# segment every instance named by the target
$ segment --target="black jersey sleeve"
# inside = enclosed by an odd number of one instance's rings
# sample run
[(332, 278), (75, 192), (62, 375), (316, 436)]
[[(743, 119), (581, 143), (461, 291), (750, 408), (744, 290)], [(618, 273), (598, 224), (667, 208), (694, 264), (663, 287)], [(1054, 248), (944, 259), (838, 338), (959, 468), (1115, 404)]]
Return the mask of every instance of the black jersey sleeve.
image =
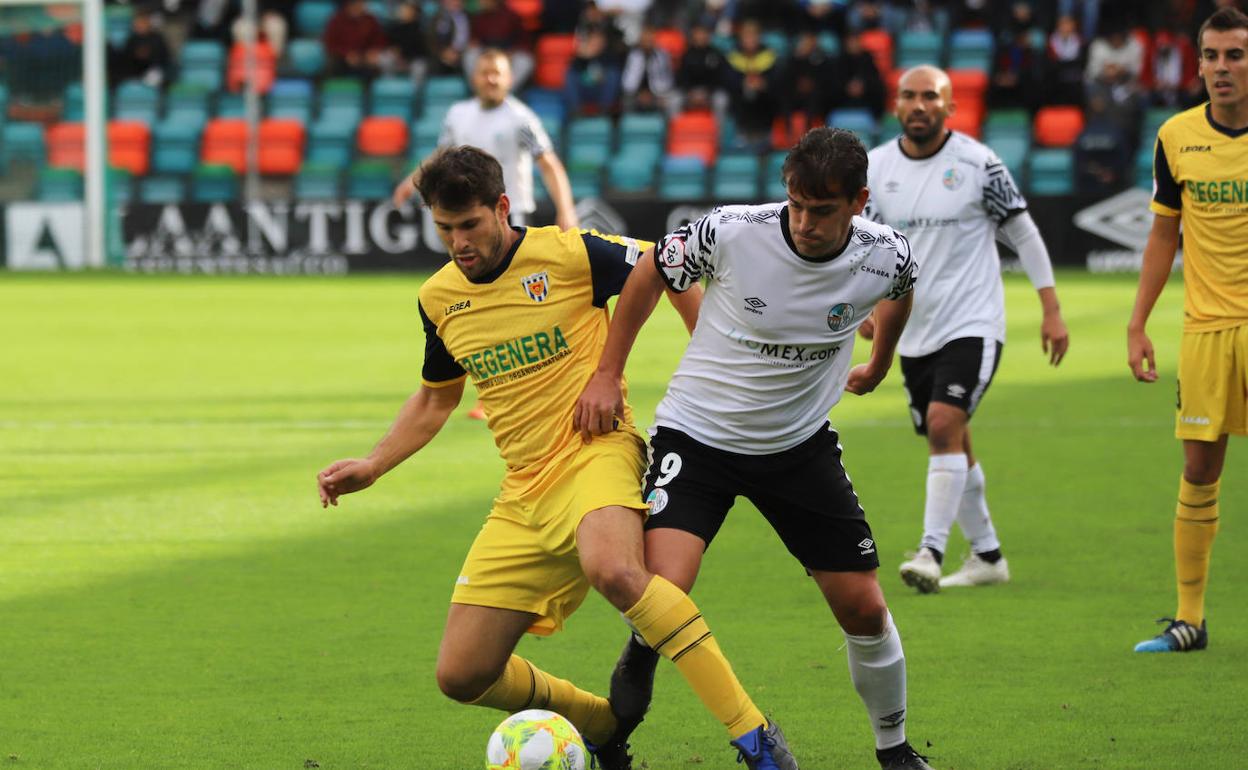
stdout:
[(1163, 143), (1159, 137), (1156, 142), (1154, 156), (1153, 167), (1155, 188), (1153, 196), (1153, 201), (1163, 206), (1176, 210), (1181, 210), (1182, 203), (1181, 188), (1171, 172)]
[(422, 379), (431, 384), (446, 383), (465, 377), (467, 373), (451, 355), (440, 337), (436, 326), (430, 319), (422, 306), (417, 303), (425, 334), (425, 354), (422, 370)]
[(603, 235), (593, 231), (583, 231), (581, 235), (589, 262), (591, 278), (593, 285), (593, 306), (604, 307), (610, 298), (619, 294), (646, 244), (629, 237), (610, 235)]

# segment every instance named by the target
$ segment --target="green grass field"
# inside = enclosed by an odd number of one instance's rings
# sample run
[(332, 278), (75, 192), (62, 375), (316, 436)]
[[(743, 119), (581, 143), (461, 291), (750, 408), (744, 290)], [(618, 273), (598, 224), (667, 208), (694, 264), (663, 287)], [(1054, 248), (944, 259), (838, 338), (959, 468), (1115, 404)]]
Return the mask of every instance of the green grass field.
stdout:
[[(419, 380), (423, 341), (415, 305), (418, 276), (329, 279), (0, 275), (0, 667), (0, 768), (405, 768), (463, 770), (482, 767), (486, 739), (502, 714), (451, 703), (436, 690), (433, 667), (447, 601), (461, 560), (496, 490), (502, 467), (484, 426), (457, 415), (429, 449), (339, 508), (320, 509), (313, 475), (330, 460), (367, 452)], [(1135, 278), (1067, 273), (1058, 276), (1073, 349), (1061, 369), (1047, 368), (1039, 348), (1039, 307), (1024, 277), (1007, 278), (1011, 338), (1000, 371), (973, 424), (992, 507), (1015, 578), (1008, 586), (918, 597), (900, 584), (895, 567), (920, 536), (926, 449), (912, 433), (897, 370), (874, 395), (847, 398), (834, 412), (851, 473), (880, 543), (883, 585), (905, 642), (910, 674), (909, 736), (940, 770), (1244, 767), (1248, 754), (1243, 677), (1248, 635), (1243, 588), (1248, 581), (1248, 443), (1231, 441), (1209, 600), (1211, 648), (1193, 656), (1139, 656), (1130, 650), (1174, 604), (1170, 537), (1182, 453), (1171, 429), (1182, 285), (1170, 285), (1151, 324), (1164, 378), (1154, 386), (1134, 384), (1125, 365), (1124, 334)], [(805, 770), (876, 768), (867, 720), (849, 681), (840, 632), (813, 586), (749, 504), (741, 503), (711, 550), (694, 594), (749, 692), (782, 724)], [(653, 711), (633, 741), (642, 768), (736, 768), (726, 737), (669, 665), (662, 664)], [(560, 636), (523, 641), (520, 652), (547, 669), (602, 692), (626, 630), (606, 601), (592, 596)], [(646, 425), (683, 348), (683, 332), (666, 304), (644, 333), (628, 372), (640, 418)]]

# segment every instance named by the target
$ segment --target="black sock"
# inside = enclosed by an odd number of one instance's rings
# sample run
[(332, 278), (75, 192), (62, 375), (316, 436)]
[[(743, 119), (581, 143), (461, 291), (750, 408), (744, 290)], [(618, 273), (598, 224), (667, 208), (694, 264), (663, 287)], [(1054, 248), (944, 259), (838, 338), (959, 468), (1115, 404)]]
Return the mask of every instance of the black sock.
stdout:
[(976, 554), (980, 559), (990, 564), (995, 564), (1003, 557), (999, 548), (998, 548), (985, 552)]
[(943, 552), (929, 546), (924, 546), (933, 554), (934, 558), (938, 564), (943, 565)]

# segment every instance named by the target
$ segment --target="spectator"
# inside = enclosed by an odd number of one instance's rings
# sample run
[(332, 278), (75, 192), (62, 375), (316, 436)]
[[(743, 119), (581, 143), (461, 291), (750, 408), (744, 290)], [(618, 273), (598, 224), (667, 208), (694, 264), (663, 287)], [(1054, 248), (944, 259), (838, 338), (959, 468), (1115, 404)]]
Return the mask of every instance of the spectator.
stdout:
[(1096, 38), (1089, 47), (1088, 63), (1085, 75), (1088, 101), (1102, 97), (1105, 101), (1107, 114), (1114, 116), (1120, 126), (1125, 130), (1137, 119), (1142, 95), (1140, 81), (1144, 60), (1144, 50), (1139, 40), (1124, 27), (1118, 25), (1104, 36)]
[(579, 21), (581, 12), (582, 0), (543, 0), (540, 28), (545, 33), (565, 34), (574, 32)]
[(615, 27), (621, 31), (625, 43), (629, 46), (634, 46), (639, 43), (642, 31), (643, 21), (651, 5), (652, 0), (595, 0), (595, 4), (611, 19)]
[(813, 30), (806, 30), (799, 35), (792, 54), (785, 68), (784, 81), (787, 89), (784, 95), (784, 112), (800, 119), (800, 125), (811, 126), (822, 122), (831, 105), (827, 97), (826, 84), (833, 81), (832, 58), (820, 47), (818, 36)]
[(829, 31), (839, 36), (844, 34), (846, 23), (846, 12), (844, 4), (833, 0), (798, 0), (799, 22), (802, 30), (810, 30)]
[(470, 18), (470, 41), (464, 60), (466, 76), (470, 78), (475, 70), (476, 60), (484, 49), (497, 49), (506, 52), (510, 60), (515, 88), (523, 88), (534, 71), (534, 59), (528, 34), (519, 15), (501, 0), (478, 0), (478, 12)]
[(750, 18), (742, 22), (738, 31), (736, 47), (727, 56), (730, 97), (738, 130), (746, 146), (762, 151), (770, 147), (770, 131), (780, 106), (775, 82), (778, 60), (776, 53), (762, 44), (760, 24)]
[(1041, 71), (1040, 58), (1033, 45), (1034, 33), (1038, 32), (1031, 22), (1031, 8), (1025, 3), (1015, 3), (1011, 20), (998, 40), (994, 66), (990, 81), (989, 103), (994, 107), (1029, 108), (1033, 106)]
[(429, 46), (423, 22), (423, 13), (421, 3), (411, 0), (399, 4), (395, 12), (395, 19), (387, 30), (387, 36), (391, 43), (390, 60), (393, 69), (407, 72), (417, 84), (423, 83), (428, 72), (429, 60)]
[(1097, 194), (1110, 194), (1129, 185), (1130, 141), (1123, 129), (1116, 121), (1104, 96), (1097, 95), (1090, 98), (1085, 111), (1086, 123), (1076, 142), (1074, 152), (1074, 163), (1076, 170), (1076, 187), (1081, 192)]
[(1085, 68), (1085, 50), (1075, 17), (1064, 15), (1058, 18), (1054, 31), (1050, 34), (1046, 51), (1045, 77), (1046, 85), (1044, 98), (1047, 104), (1079, 105), (1083, 100), (1083, 79)]
[(727, 72), (726, 60), (722, 52), (712, 44), (712, 28), (707, 20), (699, 20), (691, 27), (687, 47), (681, 60), (677, 76), (677, 84), (681, 91), (684, 109), (713, 109), (718, 113), (724, 112), (729, 100), (724, 89)]
[(465, 54), (470, 40), (471, 24), (468, 16), (463, 7), (463, 0), (441, 0), (439, 7), (430, 24), (430, 49), (433, 55), (431, 65), (437, 74), (454, 74), (462, 72)]
[(1194, 106), (1204, 100), (1203, 84), (1197, 72), (1197, 56), (1192, 46), (1185, 37), (1165, 29), (1157, 31), (1152, 61), (1153, 87), (1153, 102), (1159, 105), (1182, 109)]
[(365, 0), (344, 0), (337, 12), (329, 19), (323, 34), (323, 41), (328, 61), (329, 72), (334, 75), (369, 77), (378, 74), (389, 43), (381, 24), (367, 9)]
[(154, 27), (151, 11), (140, 9), (132, 17), (131, 32), (121, 50), (117, 53), (111, 72), (117, 81), (132, 79), (140, 79), (149, 86), (158, 87), (165, 82), (171, 58), (168, 46), (162, 33)]
[(570, 113), (574, 115), (583, 112), (607, 112), (615, 109), (620, 87), (620, 53), (622, 39), (609, 18), (592, 2), (585, 6), (575, 34), (575, 53), (568, 70), (565, 88), (565, 99)]
[(624, 110), (652, 111), (669, 109), (672, 105), (675, 85), (672, 62), (667, 51), (657, 46), (654, 28), (647, 25), (642, 27), (638, 45), (629, 52), (625, 60), (621, 81)]
[(850, 32), (843, 41), (844, 51), (835, 64), (835, 76), (833, 82), (834, 108), (864, 108), (870, 110), (878, 121), (884, 110), (885, 91), (883, 81), (872, 54), (864, 48), (858, 35)]
[[(279, 9), (271, 4), (266, 3), (260, 13), (258, 39), (267, 42), (275, 57), (280, 58), (285, 48), (289, 28), (287, 18)], [(231, 33), (235, 42), (244, 42), (250, 32), (247, 20), (240, 12), (231, 26)]]

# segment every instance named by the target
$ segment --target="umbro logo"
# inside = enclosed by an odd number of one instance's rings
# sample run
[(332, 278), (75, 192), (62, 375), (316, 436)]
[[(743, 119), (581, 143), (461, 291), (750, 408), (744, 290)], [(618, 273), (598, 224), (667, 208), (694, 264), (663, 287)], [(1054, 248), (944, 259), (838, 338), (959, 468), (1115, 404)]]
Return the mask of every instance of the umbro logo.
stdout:
[(856, 545), (862, 550), (860, 551), (861, 555), (866, 555), (875, 552), (874, 541), (869, 538), (865, 538)]
[(885, 183), (884, 189), (886, 193), (893, 193), (897, 192), (900, 188), (900, 183), (895, 181), (889, 181)]
[(766, 307), (768, 305), (763, 300), (757, 297), (748, 297), (744, 299), (745, 306), (744, 310), (757, 314), (762, 315), (760, 308)]
[(967, 389), (962, 385), (954, 383), (949, 385), (947, 388), (947, 393), (950, 397), (962, 399), (967, 393)]
[(880, 726), (887, 729), (891, 728), (895, 728), (901, 725), (905, 720), (905, 708), (882, 717), (880, 720)]

